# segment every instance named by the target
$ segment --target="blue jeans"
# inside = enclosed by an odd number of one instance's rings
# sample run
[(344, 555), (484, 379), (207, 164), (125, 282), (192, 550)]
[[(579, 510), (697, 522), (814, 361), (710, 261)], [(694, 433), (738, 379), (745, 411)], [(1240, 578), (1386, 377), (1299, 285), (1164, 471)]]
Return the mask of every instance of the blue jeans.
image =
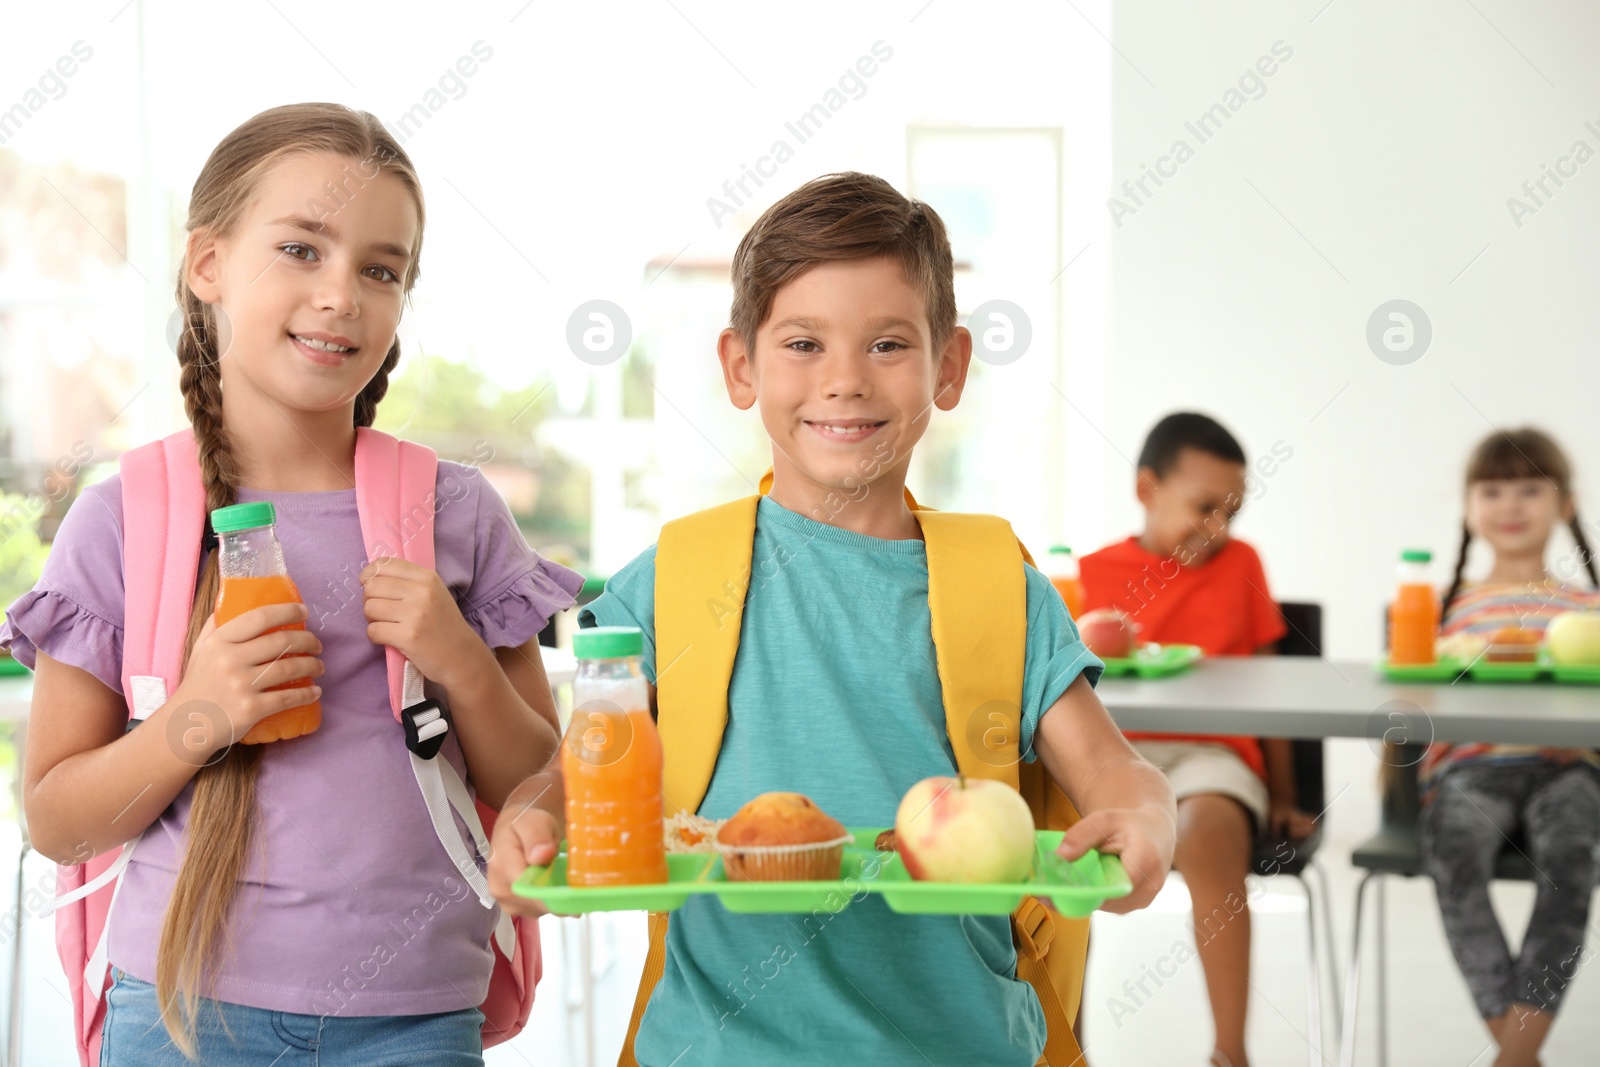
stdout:
[[(204, 999), (197, 1022), (199, 1063), (212, 1067), (483, 1067), (481, 1032), (483, 1016), (476, 1007), (444, 1014), (394, 1017), (329, 1017), (265, 1010)], [(102, 1039), (101, 1067), (194, 1067), (171, 1042), (160, 1018), (155, 986), (116, 969), (109, 993)]]

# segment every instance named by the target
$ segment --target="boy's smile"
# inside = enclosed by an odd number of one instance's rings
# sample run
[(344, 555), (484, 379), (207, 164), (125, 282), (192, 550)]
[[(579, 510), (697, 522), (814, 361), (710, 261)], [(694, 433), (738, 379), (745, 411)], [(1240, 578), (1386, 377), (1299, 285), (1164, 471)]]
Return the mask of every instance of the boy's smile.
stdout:
[[(725, 330), (718, 345), (731, 400), (742, 410), (756, 405), (773, 446), (773, 499), (792, 511), (874, 536), (917, 536), (916, 526), (902, 500), (906, 470), (935, 406), (947, 411), (958, 402), (970, 359), (970, 337), (959, 326), (936, 348), (923, 297), (909, 282), (899, 261), (889, 258), (821, 262), (779, 289), (767, 319), (758, 327), (753, 352), (735, 330)], [(828, 501), (848, 500), (848, 508)]]
[(825, 422), (809, 421), (805, 424), (825, 440), (851, 444), (858, 443), (872, 436), (880, 428), (887, 425), (887, 420), (843, 419), (833, 419)]

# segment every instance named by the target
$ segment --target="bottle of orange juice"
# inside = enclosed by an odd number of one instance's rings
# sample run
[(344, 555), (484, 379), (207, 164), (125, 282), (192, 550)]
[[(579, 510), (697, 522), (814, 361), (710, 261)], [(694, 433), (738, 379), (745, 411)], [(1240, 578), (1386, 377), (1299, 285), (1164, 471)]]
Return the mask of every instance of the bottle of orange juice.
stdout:
[(1389, 663), (1396, 665), (1422, 665), (1435, 663), (1435, 639), (1440, 621), (1440, 603), (1430, 576), (1431, 553), (1425, 550), (1408, 549), (1402, 552), (1398, 573), (1398, 591), (1390, 607), (1389, 630)]
[(564, 738), (561, 754), (568, 842), (567, 884), (580, 887), (663, 883), (668, 877), (663, 830), (663, 748), (649, 709), (648, 688), (641, 669), (642, 631), (631, 627), (599, 627), (577, 631), (572, 642), (578, 665), (573, 685), (574, 711)]
[(1077, 560), (1069, 546), (1058, 545), (1050, 548), (1046, 557), (1045, 572), (1063, 599), (1072, 618), (1076, 620), (1083, 615), (1084, 592), (1079, 573)]
[[(212, 527), (218, 538), (221, 581), (216, 610), (218, 626), (254, 608), (281, 603), (302, 603), (302, 598), (286, 569), (282, 548), (275, 531), (275, 508), (271, 502), (253, 502), (216, 509), (211, 514)], [(321, 705), (319, 700), (267, 716), (255, 724), (240, 741), (247, 745), (293, 738), (314, 732), (321, 724)], [(304, 678), (274, 688), (311, 687), (312, 679)], [(294, 623), (274, 630), (305, 630), (305, 623)]]

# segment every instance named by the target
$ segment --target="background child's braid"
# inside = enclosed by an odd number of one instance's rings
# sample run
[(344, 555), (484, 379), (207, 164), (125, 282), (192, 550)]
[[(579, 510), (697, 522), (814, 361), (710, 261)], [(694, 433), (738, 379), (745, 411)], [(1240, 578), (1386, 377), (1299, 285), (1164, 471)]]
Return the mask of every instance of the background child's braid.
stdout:
[(1472, 536), (1469, 528), (1463, 522), (1461, 541), (1451, 583), (1441, 605), (1440, 619), (1441, 625), (1447, 617), (1451, 605), (1463, 585), (1463, 578)]
[(1600, 588), (1600, 575), (1597, 575), (1597, 569), (1594, 554), (1590, 547), (1579, 516), (1575, 507), (1573, 516), (1569, 524), (1569, 528), (1579, 550), (1580, 556), (1592, 584), (1596, 588)]

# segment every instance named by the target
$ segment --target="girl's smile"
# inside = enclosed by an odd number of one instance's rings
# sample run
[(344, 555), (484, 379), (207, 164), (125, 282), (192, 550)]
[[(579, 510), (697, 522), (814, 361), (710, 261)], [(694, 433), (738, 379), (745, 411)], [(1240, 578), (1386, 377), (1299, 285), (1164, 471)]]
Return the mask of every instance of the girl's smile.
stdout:
[(296, 348), (311, 361), (324, 366), (339, 367), (360, 350), (353, 341), (342, 335), (332, 335), (314, 331), (310, 332), (291, 332), (290, 337)]

